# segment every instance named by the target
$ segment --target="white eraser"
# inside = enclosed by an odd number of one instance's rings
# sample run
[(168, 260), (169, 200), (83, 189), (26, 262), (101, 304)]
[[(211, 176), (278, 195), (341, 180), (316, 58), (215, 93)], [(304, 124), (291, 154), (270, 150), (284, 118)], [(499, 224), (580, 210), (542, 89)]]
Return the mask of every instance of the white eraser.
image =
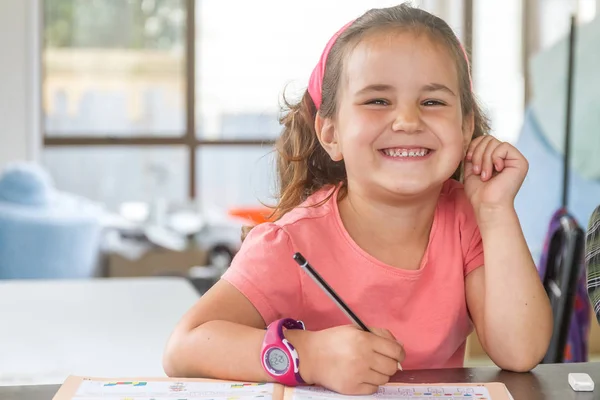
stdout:
[(584, 373), (568, 373), (568, 381), (570, 385), (574, 391), (594, 391), (594, 382), (588, 374)]

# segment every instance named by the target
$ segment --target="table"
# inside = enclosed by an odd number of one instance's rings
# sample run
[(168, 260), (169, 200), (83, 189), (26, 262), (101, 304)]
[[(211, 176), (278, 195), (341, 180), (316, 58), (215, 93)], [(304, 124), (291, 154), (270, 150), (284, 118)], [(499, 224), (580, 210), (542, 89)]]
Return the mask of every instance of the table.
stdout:
[[(515, 400), (600, 400), (600, 363), (581, 363), (579, 364), (549, 364), (537, 366), (531, 373), (514, 373), (500, 370), (494, 367), (438, 370), (406, 371), (408, 373), (400, 373), (393, 378), (394, 382), (417, 383), (438, 383), (443, 382), (452, 383), (475, 382), (501, 382), (505, 384)], [(595, 391), (587, 393), (581, 392), (574, 392), (569, 385), (567, 378), (569, 372), (581, 372), (588, 373), (594, 381), (596, 385)]]
[(197, 292), (186, 278), (117, 278), (74, 280), (0, 281), (0, 386), (59, 384), (70, 374), (88, 376), (131, 375), (163, 376), (162, 359), (163, 350), (170, 334), (181, 317), (200, 298)]
[[(493, 367), (435, 370), (407, 371), (400, 373), (393, 378), (394, 382), (419, 383), (437, 383), (442, 382), (453, 383), (476, 382), (502, 382), (506, 384), (515, 400), (600, 400), (600, 363), (582, 363), (580, 364), (568, 364), (540, 365), (530, 373), (521, 374), (502, 371)], [(26, 386), (0, 387), (0, 400), (50, 400), (59, 389), (59, 385), (42, 385), (38, 386)], [(594, 392), (585, 393), (572, 391), (567, 381), (568, 372), (584, 372), (589, 374), (596, 383), (596, 388)]]

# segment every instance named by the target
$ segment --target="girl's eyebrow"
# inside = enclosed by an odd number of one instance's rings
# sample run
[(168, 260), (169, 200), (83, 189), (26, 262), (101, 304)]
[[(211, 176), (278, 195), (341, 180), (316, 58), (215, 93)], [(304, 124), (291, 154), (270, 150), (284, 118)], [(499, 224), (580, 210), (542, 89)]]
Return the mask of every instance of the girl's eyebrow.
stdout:
[(430, 84), (423, 86), (422, 89), (423, 91), (428, 92), (443, 91), (448, 93), (456, 97), (456, 95), (451, 89), (444, 85), (439, 83), (430, 83)]
[(359, 95), (371, 92), (384, 92), (395, 91), (395, 89), (393, 86), (386, 84), (371, 84), (369, 85), (368, 85), (356, 92), (356, 95)]
[[(395, 92), (395, 87), (391, 85), (387, 84), (379, 84), (377, 83), (368, 85), (356, 92), (356, 95), (362, 95), (366, 93), (375, 92)], [(438, 83), (431, 83), (422, 87), (422, 91), (426, 92), (430, 92), (443, 91), (455, 97), (457, 96), (450, 88), (445, 85)]]

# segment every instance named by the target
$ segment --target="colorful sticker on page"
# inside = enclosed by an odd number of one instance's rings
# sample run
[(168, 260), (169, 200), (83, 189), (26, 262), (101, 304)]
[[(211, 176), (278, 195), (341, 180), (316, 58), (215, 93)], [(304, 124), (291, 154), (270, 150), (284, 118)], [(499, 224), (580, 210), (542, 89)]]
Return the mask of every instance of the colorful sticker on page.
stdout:
[(322, 388), (314, 387), (299, 387), (294, 390), (294, 400), (309, 400), (342, 399), (365, 400), (378, 399), (411, 400), (422, 400), (442, 398), (452, 400), (492, 400), (486, 387), (480, 386), (404, 386), (382, 386), (377, 393), (367, 396), (346, 396), (335, 393)]
[(274, 384), (225, 383), (191, 382), (164, 381), (154, 382), (113, 382), (86, 380), (81, 383), (73, 400), (160, 400), (164, 399), (207, 400), (272, 400)]

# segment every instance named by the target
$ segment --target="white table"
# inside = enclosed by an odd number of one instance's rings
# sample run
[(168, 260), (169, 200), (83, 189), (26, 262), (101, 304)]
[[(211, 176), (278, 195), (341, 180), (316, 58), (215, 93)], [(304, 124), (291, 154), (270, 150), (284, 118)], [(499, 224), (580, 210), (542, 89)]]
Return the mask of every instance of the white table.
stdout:
[(115, 377), (122, 376), (164, 376), (162, 365), (162, 354), (167, 340), (178, 320), (198, 299), (199, 295), (187, 280), (180, 278), (111, 278), (107, 279), (40, 281), (0, 281), (0, 385), (19, 385), (61, 383), (70, 374), (79, 375)]

